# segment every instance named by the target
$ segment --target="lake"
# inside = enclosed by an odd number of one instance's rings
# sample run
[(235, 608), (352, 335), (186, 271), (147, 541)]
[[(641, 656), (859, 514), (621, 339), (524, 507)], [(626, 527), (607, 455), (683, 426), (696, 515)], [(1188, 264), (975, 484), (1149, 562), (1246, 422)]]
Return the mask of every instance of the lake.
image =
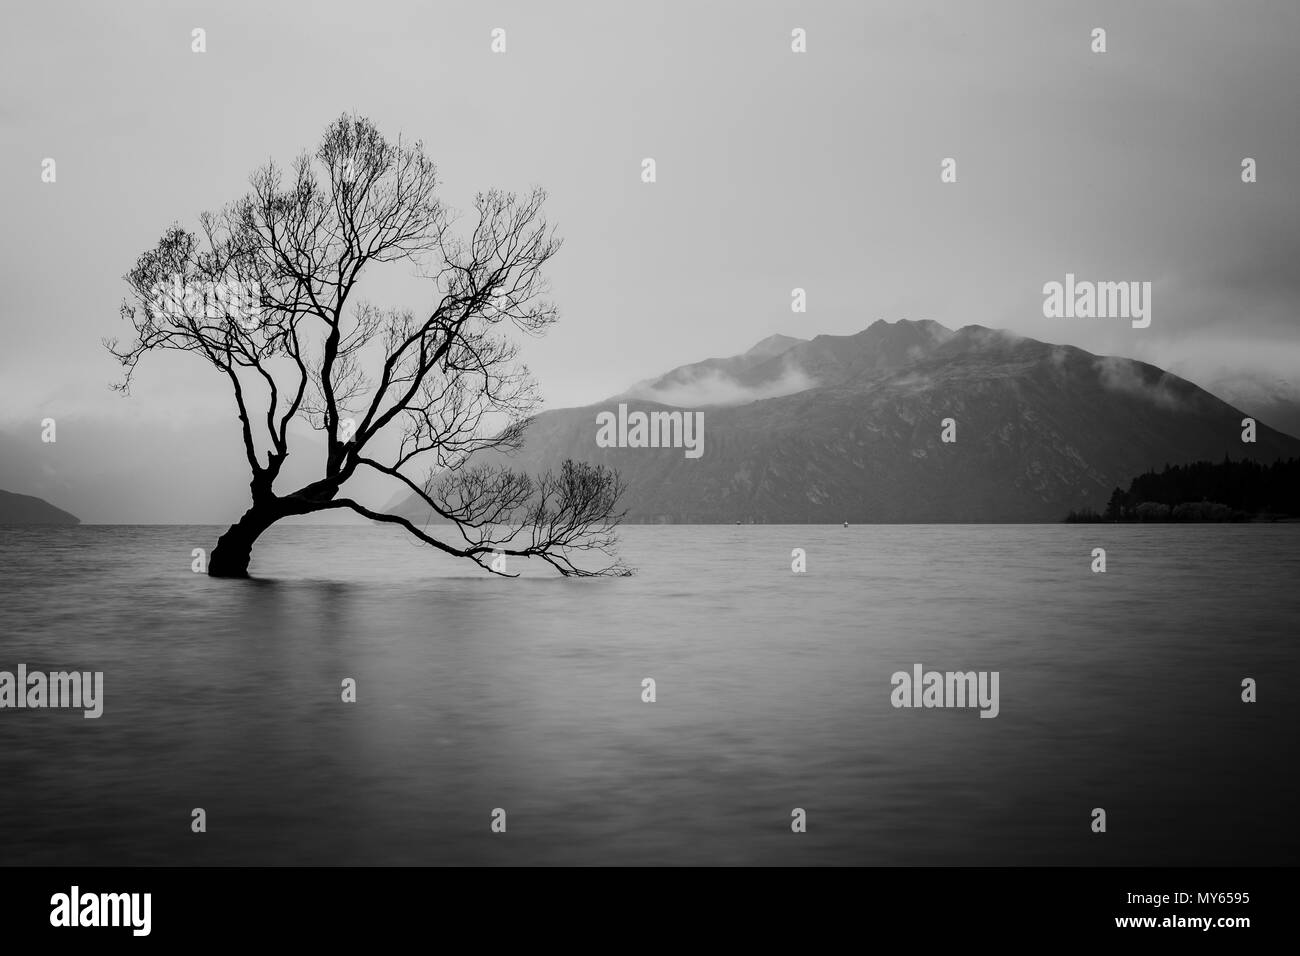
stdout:
[[(394, 529), (371, 526), (277, 526), (255, 551), (252, 581), (214, 580), (191, 571), (191, 549), (212, 547), (220, 527), (0, 528), (0, 669), (103, 671), (103, 717), (91, 721), (75, 710), (0, 709), (0, 864), (526, 864), (1086, 864), (1248, 865), (1300, 863), (1295, 735), (1300, 597), (1300, 525), (1267, 525), (835, 526), (627, 526), (621, 536), (633, 578), (572, 580), (536, 566), (511, 581), (435, 553)], [(1001, 703), (995, 720), (968, 708), (893, 708), (891, 675), (919, 664), (941, 671), (998, 671)], [(1107, 573), (1091, 573), (1092, 548), (1107, 549)], [(1244, 677), (1258, 681), (1258, 703), (1241, 702)], [(206, 810), (207, 833), (191, 833), (191, 809)], [(807, 573), (791, 573), (792, 548), (806, 550)], [(1106, 809), (1107, 832), (1091, 832), (1093, 808)], [(807, 832), (791, 832), (793, 808), (806, 810)], [(506, 833), (491, 832), (493, 809), (506, 810)], [(356, 680), (356, 703), (341, 701), (343, 679)], [(655, 680), (655, 702), (642, 702), (643, 679)]]

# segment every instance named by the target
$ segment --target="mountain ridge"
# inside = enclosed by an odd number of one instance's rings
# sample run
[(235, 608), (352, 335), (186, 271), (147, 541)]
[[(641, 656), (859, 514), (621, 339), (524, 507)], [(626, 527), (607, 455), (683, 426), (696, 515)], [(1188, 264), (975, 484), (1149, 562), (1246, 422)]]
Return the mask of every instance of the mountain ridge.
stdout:
[(80, 519), (38, 497), (0, 490), (0, 525), (58, 525), (67, 526), (81, 524)]
[[(1205, 459), (1249, 458), (1267, 463), (1300, 453), (1300, 441), (1260, 423), (1254, 445), (1240, 441), (1244, 413), (1183, 378), (1143, 362), (1049, 343), (973, 324), (954, 330), (931, 321), (879, 321), (852, 335), (773, 342), (767, 349), (675, 368), (643, 388), (579, 408), (548, 410), (532, 418), (517, 456), (479, 455), (472, 459), (537, 473), (570, 458), (617, 468), (627, 481), (628, 522), (690, 523), (1040, 522), (1061, 520), (1072, 509), (1103, 504), (1111, 490), (1150, 468)], [(597, 448), (595, 415), (619, 404), (641, 411), (703, 410), (704, 457), (687, 462), (678, 448)], [(691, 407), (662, 399), (693, 388), (698, 398), (712, 390), (723, 400)], [(410, 518), (427, 518), (429, 508), (412, 495), (397, 510)], [(944, 419), (955, 421), (955, 443), (940, 440)], [(789, 391), (794, 375), (816, 384)]]

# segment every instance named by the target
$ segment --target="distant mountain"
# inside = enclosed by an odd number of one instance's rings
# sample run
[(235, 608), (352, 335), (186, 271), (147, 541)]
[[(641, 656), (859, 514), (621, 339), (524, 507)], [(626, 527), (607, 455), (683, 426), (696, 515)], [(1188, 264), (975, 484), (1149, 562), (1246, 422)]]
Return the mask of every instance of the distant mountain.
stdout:
[(80, 519), (36, 497), (11, 493), (0, 489), (0, 525), (76, 525), (80, 523)]
[[(539, 413), (529, 426), (524, 447), (508, 460), (497, 453), (476, 456), (475, 461), (502, 462), (531, 473), (557, 467), (567, 457), (619, 469), (630, 489), (624, 501), (630, 522), (724, 523), (1011, 522), (1060, 521), (1069, 510), (1105, 501), (1113, 488), (1166, 463), (1248, 458), (1267, 463), (1300, 454), (1300, 441), (1260, 423), (1254, 445), (1240, 441), (1244, 413), (1182, 378), (1142, 362), (1090, 353), (972, 325), (955, 332), (936, 322), (877, 322), (857, 335), (767, 339), (742, 355), (683, 366), (598, 405)], [(597, 412), (616, 411), (621, 400), (633, 411), (703, 410), (703, 456), (687, 460), (680, 448), (598, 448), (595, 442)], [(398, 509), (416, 520), (427, 520), (428, 508), (409, 498)], [(956, 443), (941, 443), (941, 422), (956, 420)]]
[(1262, 376), (1247, 378), (1239, 373), (1231, 376), (1221, 376), (1207, 383), (1206, 388), (1236, 407), (1241, 408), (1254, 417), (1289, 435), (1300, 437), (1300, 384), (1274, 377)]

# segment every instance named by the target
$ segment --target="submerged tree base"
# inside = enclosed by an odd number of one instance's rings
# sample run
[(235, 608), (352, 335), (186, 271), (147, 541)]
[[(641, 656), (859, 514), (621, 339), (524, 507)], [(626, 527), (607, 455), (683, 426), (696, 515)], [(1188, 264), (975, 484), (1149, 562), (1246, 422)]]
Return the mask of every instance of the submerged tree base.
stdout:
[(240, 521), (233, 525), (220, 537), (208, 563), (208, 576), (222, 578), (248, 578), (253, 546), (262, 534), (284, 515), (280, 512), (267, 509), (252, 508), (241, 517)]

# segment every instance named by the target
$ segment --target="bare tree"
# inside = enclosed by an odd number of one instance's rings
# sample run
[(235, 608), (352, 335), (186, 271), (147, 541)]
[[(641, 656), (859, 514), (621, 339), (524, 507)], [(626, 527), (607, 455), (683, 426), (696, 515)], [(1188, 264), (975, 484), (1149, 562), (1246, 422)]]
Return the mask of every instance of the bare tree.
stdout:
[[(622, 486), (617, 474), (601, 466), (566, 461), (559, 472), (535, 476), (468, 460), (476, 452), (517, 449), (539, 398), (508, 331), (538, 335), (559, 318), (541, 271), (560, 246), (541, 211), (546, 194), (539, 188), (524, 196), (490, 190), (475, 197), (477, 220), (467, 239), (453, 232), (454, 217), (436, 197), (436, 169), (419, 142), (387, 141), (367, 119), (344, 115), (329, 127), (313, 157), (304, 153), (286, 170), (269, 163), (252, 174), (250, 193), (219, 212), (202, 214), (199, 235), (173, 225), (126, 276), (132, 295), (120, 310), (135, 332), (130, 344), (105, 343), (125, 369), (117, 390), (128, 392), (138, 364), (147, 352), (170, 349), (195, 353), (226, 377), (233, 393), (251, 477), (252, 506), (219, 539), (208, 566), (211, 576), (246, 577), (254, 543), (264, 531), (285, 517), (341, 508), (399, 526), (430, 546), (493, 570), (494, 554), (541, 558), (567, 576), (628, 573), (612, 555)], [(383, 513), (342, 494), (341, 487), (363, 468), (403, 485), (449, 525), (450, 541), (398, 514)], [(367, 267), (408, 262), (430, 283), (430, 310), (381, 309), (354, 293)], [(325, 455), (322, 477), (290, 492), (275, 487), (290, 450), (289, 423), (296, 418), (324, 433)], [(599, 555), (601, 567), (582, 567), (583, 552)]]

